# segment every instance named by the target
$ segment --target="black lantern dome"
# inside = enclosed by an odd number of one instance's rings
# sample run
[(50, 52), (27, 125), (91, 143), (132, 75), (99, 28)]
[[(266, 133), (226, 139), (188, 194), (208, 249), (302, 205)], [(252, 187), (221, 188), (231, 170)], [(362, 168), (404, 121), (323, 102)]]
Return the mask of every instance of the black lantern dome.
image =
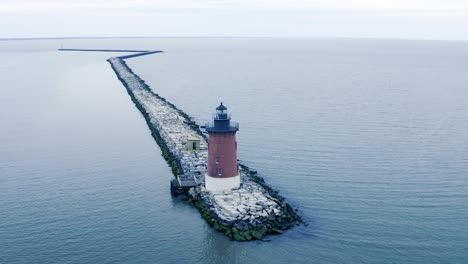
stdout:
[(238, 123), (229, 121), (231, 118), (229, 114), (228, 115), (227, 107), (223, 105), (222, 101), (219, 106), (216, 109), (216, 113), (214, 114), (214, 118), (213, 122), (207, 124), (205, 129), (209, 132), (235, 132), (239, 130), (239, 126)]

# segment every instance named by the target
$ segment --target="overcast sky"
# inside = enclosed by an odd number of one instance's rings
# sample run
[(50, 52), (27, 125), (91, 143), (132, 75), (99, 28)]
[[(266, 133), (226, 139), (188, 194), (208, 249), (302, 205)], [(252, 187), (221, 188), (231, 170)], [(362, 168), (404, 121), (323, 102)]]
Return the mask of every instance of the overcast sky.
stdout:
[(468, 0), (93, 0), (0, 0), (0, 38), (98, 36), (295, 36), (340, 37), (401, 38), (422, 39), (451, 39), (468, 40)]

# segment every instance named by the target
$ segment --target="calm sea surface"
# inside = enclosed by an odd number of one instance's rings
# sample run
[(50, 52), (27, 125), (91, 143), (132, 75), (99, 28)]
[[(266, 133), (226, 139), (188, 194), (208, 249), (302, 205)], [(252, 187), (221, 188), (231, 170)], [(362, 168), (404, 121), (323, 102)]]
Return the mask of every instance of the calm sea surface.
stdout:
[[(468, 43), (464, 42), (283, 38), (154, 38), (138, 39), (0, 41), (0, 252), (0, 263), (384, 263), (468, 263)], [(142, 117), (105, 60), (114, 53), (56, 52), (62, 43), (65, 48), (103, 48), (160, 49), (166, 52), (127, 60), (129, 66), (149, 84), (154, 91), (172, 102), (202, 123), (209, 120), (212, 110), (222, 100), (240, 126), (238, 136), (239, 158), (257, 171), (293, 205), (298, 208), (307, 224), (273, 237), (271, 242), (233, 242), (210, 228), (195, 209), (170, 195), (169, 182), (172, 176)]]

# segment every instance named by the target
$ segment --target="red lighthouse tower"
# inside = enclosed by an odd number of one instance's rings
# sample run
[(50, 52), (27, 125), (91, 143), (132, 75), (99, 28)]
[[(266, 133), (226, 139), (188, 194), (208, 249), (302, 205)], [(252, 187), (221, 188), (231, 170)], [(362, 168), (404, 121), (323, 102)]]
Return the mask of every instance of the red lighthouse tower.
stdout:
[(216, 109), (213, 122), (207, 124), (206, 129), (209, 134), (208, 145), (208, 157), (207, 172), (205, 178), (205, 182), (206, 190), (212, 192), (221, 192), (225, 190), (229, 190), (239, 188), (240, 184), (240, 175), (237, 160), (237, 144), (235, 136), (239, 128), (238, 123), (232, 122), (225, 106), (221, 103)]

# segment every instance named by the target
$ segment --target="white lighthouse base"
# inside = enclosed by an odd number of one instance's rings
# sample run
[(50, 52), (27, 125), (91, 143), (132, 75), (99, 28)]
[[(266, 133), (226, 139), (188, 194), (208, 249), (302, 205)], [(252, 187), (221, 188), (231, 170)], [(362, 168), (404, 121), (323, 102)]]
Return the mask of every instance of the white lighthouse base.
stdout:
[(220, 193), (224, 191), (235, 189), (238, 189), (240, 186), (240, 175), (239, 175), (232, 177), (222, 178), (207, 176), (209, 175), (205, 174), (205, 187), (207, 191), (214, 193)]

